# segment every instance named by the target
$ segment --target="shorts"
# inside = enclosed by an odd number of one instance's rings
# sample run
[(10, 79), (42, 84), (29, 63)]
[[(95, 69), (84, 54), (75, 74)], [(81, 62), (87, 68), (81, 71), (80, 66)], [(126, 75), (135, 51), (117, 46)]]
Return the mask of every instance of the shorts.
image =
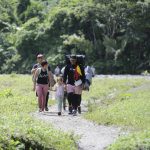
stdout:
[(72, 93), (80, 95), (82, 94), (82, 85), (76, 86), (69, 84), (67, 84), (67, 93)]

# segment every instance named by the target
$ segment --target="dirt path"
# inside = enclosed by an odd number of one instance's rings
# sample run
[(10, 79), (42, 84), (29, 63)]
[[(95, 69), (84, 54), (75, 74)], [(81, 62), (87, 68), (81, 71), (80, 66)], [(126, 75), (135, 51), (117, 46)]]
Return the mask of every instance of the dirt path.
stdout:
[[(34, 117), (35, 115), (37, 118), (45, 121), (52, 124), (55, 128), (59, 129), (66, 132), (72, 132), (80, 137), (77, 144), (79, 150), (102, 150), (106, 148), (108, 146), (115, 141), (121, 131), (121, 129), (113, 126), (107, 127), (108, 126), (97, 125), (83, 118), (82, 115), (72, 116), (68, 115), (68, 112), (63, 112), (63, 115), (61, 117), (57, 115), (57, 107), (55, 106), (53, 106), (49, 108), (51, 110), (48, 112), (46, 112), (42, 114), (40, 113), (34, 113)], [(87, 111), (86, 107), (82, 105), (82, 109), (83, 113), (82, 114)]]
[[(81, 150), (103, 150), (116, 140), (117, 138), (120, 134), (124, 134), (125, 133), (121, 132), (121, 128), (120, 128), (113, 126), (107, 126), (97, 125), (92, 122), (88, 121), (85, 119), (84, 119), (82, 115), (74, 116), (76, 117), (70, 116), (69, 117), (68, 112), (64, 112), (62, 116), (57, 116), (57, 107), (55, 106), (49, 107), (50, 111), (42, 114), (38, 113), (34, 113), (33, 115), (40, 119), (52, 124), (55, 128), (59, 129), (68, 133), (69, 132), (73, 132), (74, 134), (79, 136), (80, 138), (78, 141), (78, 149)], [(98, 78), (114, 78), (118, 79), (125, 78), (141, 78), (150, 79), (150, 76), (145, 76), (121, 75), (97, 75)], [(142, 87), (137, 87), (130, 90), (128, 91), (133, 92), (142, 88), (146, 88), (145, 85), (140, 86)], [(82, 109), (83, 113), (82, 114), (87, 111), (85, 105), (82, 105)]]

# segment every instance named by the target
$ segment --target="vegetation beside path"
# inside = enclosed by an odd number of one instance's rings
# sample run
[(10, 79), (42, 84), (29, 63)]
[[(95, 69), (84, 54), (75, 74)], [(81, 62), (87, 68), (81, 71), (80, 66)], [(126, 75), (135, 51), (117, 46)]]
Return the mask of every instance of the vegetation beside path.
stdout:
[(69, 149), (75, 150), (77, 149), (72, 135), (70, 134), (65, 134), (59, 131), (54, 130), (53, 127), (48, 124), (44, 123), (46, 122), (39, 121), (33, 118), (30, 113), (37, 110), (37, 103), (34, 92), (32, 92), (32, 87), (31, 76), (25, 75), (17, 75), (13, 74), (15, 75), (1, 75), (0, 78), (0, 87), (1, 85), (0, 92), (0, 150), (4, 149), (5, 150), (17, 150), (15, 149), (22, 150), (24, 149), (29, 150), (35, 149), (50, 150), (71, 150)]
[[(150, 120), (149, 115), (150, 101), (149, 103), (150, 95), (149, 91), (150, 89), (150, 81), (146, 79), (138, 78), (125, 79), (117, 78), (96, 78), (93, 80), (93, 84), (89, 93), (85, 92), (83, 94), (83, 99), (88, 100), (89, 112), (85, 114), (85, 118), (93, 121), (99, 124), (110, 125), (114, 125), (121, 126), (128, 129), (131, 132), (128, 135), (119, 137), (119, 139), (113, 144), (108, 147), (109, 150), (150, 150), (150, 126), (149, 128)], [(70, 134), (65, 134), (59, 131), (57, 131), (51, 126), (44, 122), (36, 120), (31, 116), (31, 112), (36, 111), (37, 109), (37, 104), (34, 92), (31, 91), (32, 87), (31, 76), (25, 75), (17, 75), (14, 74), (10, 75), (1, 75), (0, 78), (0, 86), (1, 84), (0, 93), (0, 149), (14, 150), (19, 149), (36, 149), (38, 146), (38, 149), (66, 150), (77, 150), (74, 137)]]
[(101, 79), (97, 78), (94, 81), (89, 94), (85, 93), (83, 97), (88, 100), (89, 104), (89, 112), (85, 116), (85, 118), (93, 121), (99, 124), (110, 125), (114, 125), (121, 126), (127, 128), (132, 132), (128, 135), (120, 137), (117, 141), (108, 148), (110, 150), (149, 150), (150, 148), (150, 126), (149, 128), (150, 122), (150, 92), (149, 94), (150, 88), (150, 81), (145, 79), (138, 78), (134, 79), (134, 78), (129, 79), (105, 78)]

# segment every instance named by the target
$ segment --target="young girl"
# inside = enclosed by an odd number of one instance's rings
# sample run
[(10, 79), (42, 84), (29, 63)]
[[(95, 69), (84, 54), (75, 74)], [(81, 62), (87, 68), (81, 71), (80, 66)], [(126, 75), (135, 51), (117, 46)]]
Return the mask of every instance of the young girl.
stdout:
[(55, 92), (56, 90), (55, 97), (57, 101), (58, 107), (58, 115), (60, 116), (62, 112), (62, 107), (64, 96), (64, 89), (63, 78), (62, 77), (58, 77), (57, 79), (57, 83), (54, 87)]

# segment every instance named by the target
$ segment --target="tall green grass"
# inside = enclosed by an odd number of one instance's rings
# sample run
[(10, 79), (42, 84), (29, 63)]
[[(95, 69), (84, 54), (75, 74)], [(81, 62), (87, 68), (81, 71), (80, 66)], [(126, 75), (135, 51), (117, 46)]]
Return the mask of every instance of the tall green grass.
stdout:
[(38, 111), (37, 110), (38, 106), (37, 105), (37, 101), (35, 95), (35, 94), (32, 90), (32, 84), (31, 77), (27, 75), (17, 75), (13, 74), (15, 75), (1, 75), (0, 78), (0, 87), (1, 85), (0, 92), (0, 149), (14, 150), (19, 149), (25, 149), (27, 150), (38, 149), (45, 150), (43, 149), (51, 150), (49, 149), (56, 150), (68, 150), (73, 149), (73, 150), (77, 149), (75, 144), (74, 137), (70, 134), (65, 134), (61, 132), (56, 130), (50, 125), (38, 120), (32, 116), (32, 112)]
[(90, 102), (89, 109), (90, 111), (84, 117), (95, 122), (99, 124), (110, 125), (115, 125), (125, 127), (129, 129), (131, 133), (132, 134), (125, 137), (120, 138), (115, 144), (111, 145), (108, 149), (113, 150), (130, 150), (150, 149), (150, 93), (150, 81), (149, 81), (142, 79), (109, 79), (106, 78), (102, 79), (95, 79), (93, 86), (91, 89), (91, 93), (89, 93), (89, 97), (85, 96), (85, 98), (89, 99), (93, 98), (101, 100), (97, 102), (95, 99), (94, 103)]

